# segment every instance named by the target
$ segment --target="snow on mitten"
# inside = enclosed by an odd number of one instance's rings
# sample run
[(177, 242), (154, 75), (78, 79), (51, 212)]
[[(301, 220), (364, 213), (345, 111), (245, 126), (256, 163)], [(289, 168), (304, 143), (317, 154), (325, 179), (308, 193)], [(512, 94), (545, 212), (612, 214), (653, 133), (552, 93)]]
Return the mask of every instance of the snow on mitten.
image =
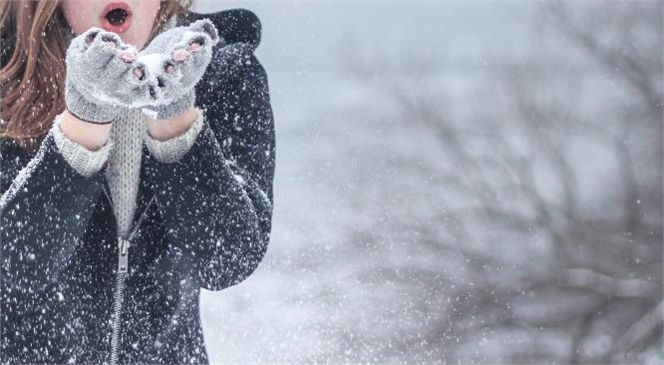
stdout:
[(217, 30), (213, 23), (207, 19), (201, 19), (187, 26), (177, 27), (164, 32), (156, 37), (138, 56), (138, 61), (146, 65), (151, 83), (157, 84), (156, 92), (157, 96), (156, 101), (151, 107), (144, 108), (144, 112), (155, 119), (166, 119), (179, 115), (195, 103), (195, 94), (194, 87), (203, 75), (212, 58), (213, 47), (220, 41)]
[(141, 107), (153, 102), (156, 96), (154, 92), (156, 85), (151, 85), (144, 65), (140, 64), (136, 59), (137, 50), (133, 46), (123, 43), (117, 34), (93, 27), (72, 40), (67, 52), (66, 59), (65, 102), (68, 110), (80, 119), (99, 124), (108, 124), (125, 108), (134, 107)]

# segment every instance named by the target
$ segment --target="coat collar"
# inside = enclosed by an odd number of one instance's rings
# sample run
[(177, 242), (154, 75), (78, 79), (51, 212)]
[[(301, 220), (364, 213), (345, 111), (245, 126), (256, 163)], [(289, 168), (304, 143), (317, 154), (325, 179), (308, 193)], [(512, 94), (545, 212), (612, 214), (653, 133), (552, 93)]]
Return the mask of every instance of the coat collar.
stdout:
[(247, 46), (255, 50), (261, 42), (262, 32), (262, 26), (260, 21), (256, 15), (251, 11), (246, 9), (231, 9), (213, 13), (205, 14), (189, 11), (177, 18), (177, 26), (187, 25), (197, 20), (206, 18), (213, 22), (219, 33), (223, 45), (240, 44)]

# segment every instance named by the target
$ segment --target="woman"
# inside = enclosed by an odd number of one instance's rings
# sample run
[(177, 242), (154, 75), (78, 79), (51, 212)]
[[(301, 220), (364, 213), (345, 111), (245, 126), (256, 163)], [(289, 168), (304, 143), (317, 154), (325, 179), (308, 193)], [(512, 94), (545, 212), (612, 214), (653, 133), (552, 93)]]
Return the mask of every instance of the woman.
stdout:
[[(204, 15), (212, 26), (175, 0), (97, 1), (66, 0), (52, 1), (1, 2), (2, 62), (0, 77), (2, 94), (0, 138), (1, 156), (1, 217), (2, 363), (207, 363), (198, 307), (200, 288), (218, 291), (243, 281), (255, 270), (266, 251), (271, 229), (275, 151), (274, 126), (265, 71), (253, 54), (260, 40), (261, 26), (254, 14), (242, 9)], [(132, 107), (111, 98), (128, 85), (113, 78), (121, 76), (135, 83)], [(126, 71), (113, 73), (90, 61), (103, 53)], [(146, 60), (155, 58), (171, 60), (159, 71)], [(88, 52), (93, 58), (76, 56), (76, 52)], [(169, 74), (190, 76), (179, 79), (169, 79)]]

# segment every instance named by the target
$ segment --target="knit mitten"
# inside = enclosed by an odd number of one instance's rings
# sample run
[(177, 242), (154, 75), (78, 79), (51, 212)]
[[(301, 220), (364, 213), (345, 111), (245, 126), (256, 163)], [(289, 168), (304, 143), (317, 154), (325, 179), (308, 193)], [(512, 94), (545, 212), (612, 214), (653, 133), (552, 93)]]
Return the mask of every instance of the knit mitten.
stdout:
[(124, 109), (131, 107), (141, 107), (155, 101), (154, 89), (156, 85), (151, 85), (145, 71), (145, 66), (137, 62), (137, 51), (135, 47), (124, 43), (116, 34), (97, 28), (92, 28), (72, 40), (67, 51), (66, 60), (65, 98), (67, 109), (78, 118), (92, 123), (103, 124), (109, 123)]
[(195, 103), (195, 94), (194, 87), (203, 75), (212, 58), (213, 46), (220, 42), (217, 30), (211, 21), (207, 19), (201, 19), (187, 26), (173, 28), (157, 36), (138, 56), (138, 61), (147, 66), (150, 83), (158, 85), (156, 89), (156, 102), (151, 106), (143, 109), (145, 113), (156, 119), (166, 119), (179, 115)]

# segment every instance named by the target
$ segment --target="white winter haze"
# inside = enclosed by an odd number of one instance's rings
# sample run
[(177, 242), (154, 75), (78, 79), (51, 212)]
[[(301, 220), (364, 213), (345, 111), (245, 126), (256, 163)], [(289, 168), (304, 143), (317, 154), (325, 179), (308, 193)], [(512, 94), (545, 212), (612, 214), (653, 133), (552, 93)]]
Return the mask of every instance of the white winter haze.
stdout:
[(196, 10), (204, 13), (239, 7), (254, 11), (262, 21), (262, 42), (256, 53), (267, 72), (275, 118), (277, 154), (272, 234), (266, 257), (251, 278), (224, 291), (203, 293), (201, 314), (211, 363), (561, 363), (662, 363), (662, 95), (663, 5), (662, 1), (535, 2), (523, 1), (356, 2), (196, 1)]

